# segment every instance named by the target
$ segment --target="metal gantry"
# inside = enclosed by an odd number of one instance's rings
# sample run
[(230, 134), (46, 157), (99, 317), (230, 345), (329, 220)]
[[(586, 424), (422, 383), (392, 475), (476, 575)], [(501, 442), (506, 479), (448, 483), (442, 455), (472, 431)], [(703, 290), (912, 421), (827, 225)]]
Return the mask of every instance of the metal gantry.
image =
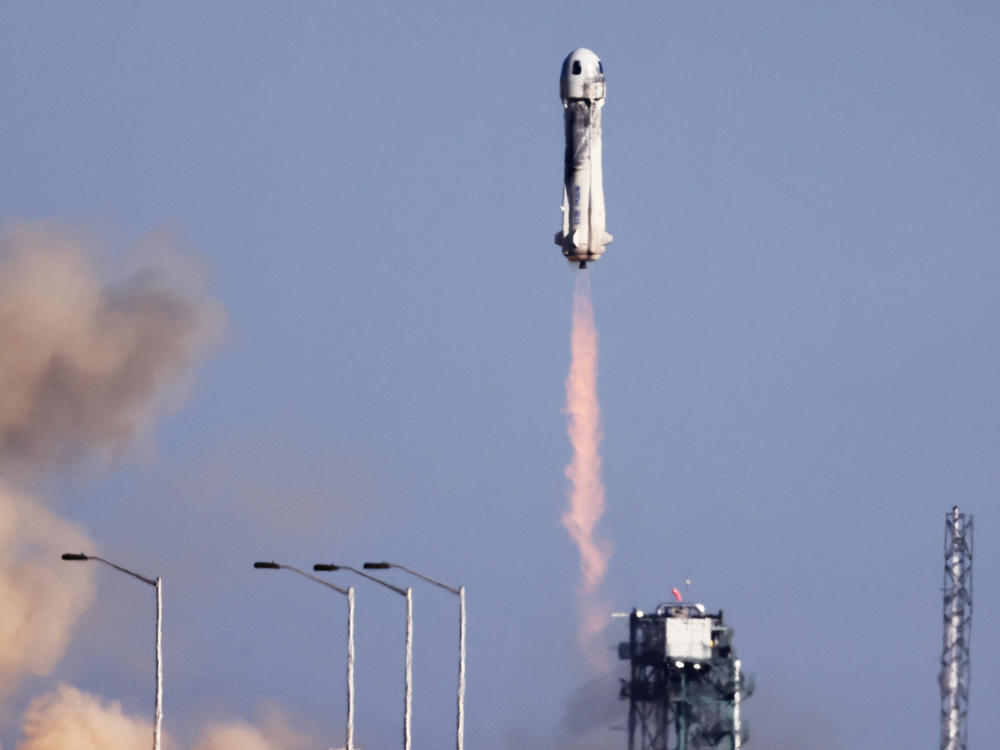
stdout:
[(629, 616), (629, 641), (619, 644), (619, 657), (630, 662), (630, 678), (623, 681), (620, 697), (629, 700), (628, 733), (628, 750), (693, 750), (697, 748), (723, 748), (739, 750), (746, 741), (747, 727), (741, 716), (741, 701), (752, 693), (753, 685), (743, 672), (732, 645), (733, 631), (723, 623), (722, 613), (708, 614), (700, 604), (661, 604), (654, 613), (634, 609)]
[(960, 512), (955, 505), (946, 516), (943, 609), (944, 636), (939, 680), (941, 691), (941, 750), (967, 750), (967, 720), (970, 674), (970, 658), (972, 603), (973, 517)]

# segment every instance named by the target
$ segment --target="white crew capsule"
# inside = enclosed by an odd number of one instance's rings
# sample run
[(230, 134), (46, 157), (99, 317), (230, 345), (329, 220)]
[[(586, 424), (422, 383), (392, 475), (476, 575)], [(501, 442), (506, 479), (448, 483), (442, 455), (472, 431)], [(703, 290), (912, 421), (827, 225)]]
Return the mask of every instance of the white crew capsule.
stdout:
[(612, 235), (606, 231), (605, 207), (602, 180), (601, 112), (605, 101), (605, 82), (602, 62), (591, 50), (580, 48), (569, 54), (563, 63), (560, 81), (560, 95), (563, 103), (566, 141), (564, 169), (564, 186), (562, 230), (555, 235), (555, 241), (569, 261), (579, 263), (580, 268), (585, 268), (588, 261), (597, 260), (603, 255), (605, 246), (612, 241)]

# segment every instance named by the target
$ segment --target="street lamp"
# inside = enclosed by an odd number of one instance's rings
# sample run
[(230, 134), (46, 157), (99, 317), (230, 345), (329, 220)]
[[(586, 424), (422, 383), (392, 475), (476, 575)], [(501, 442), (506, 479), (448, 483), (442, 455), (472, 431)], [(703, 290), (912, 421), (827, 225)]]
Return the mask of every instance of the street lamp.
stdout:
[(364, 562), (363, 569), (374, 570), (399, 569), (452, 593), (459, 597), (459, 664), (457, 710), (457, 725), (456, 746), (457, 750), (463, 750), (464, 744), (464, 698), (466, 686), (466, 676), (465, 672), (466, 650), (465, 640), (466, 632), (466, 618), (465, 587), (461, 586), (457, 588), (450, 586), (404, 566), (387, 562)]
[(98, 561), (154, 587), (156, 594), (155, 666), (155, 700), (153, 734), (153, 750), (160, 750), (161, 742), (163, 680), (162, 675), (162, 578), (151, 579), (100, 557), (78, 553), (63, 553), (62, 559), (68, 561), (86, 561), (91, 560)]
[(347, 655), (347, 709), (346, 732), (346, 750), (353, 750), (354, 692), (354, 587), (344, 589), (292, 566), (284, 565), (273, 562), (258, 561), (254, 563), (254, 569), (286, 569), (334, 590), (348, 598)]
[(404, 697), (404, 750), (410, 750), (411, 746), (412, 679), (412, 627), (413, 623), (412, 600), (412, 592), (410, 588), (403, 589), (395, 586), (355, 568), (348, 566), (329, 564), (315, 564), (312, 568), (316, 571), (327, 571), (348, 570), (383, 586), (406, 598), (407, 611), (406, 624), (405, 656)]

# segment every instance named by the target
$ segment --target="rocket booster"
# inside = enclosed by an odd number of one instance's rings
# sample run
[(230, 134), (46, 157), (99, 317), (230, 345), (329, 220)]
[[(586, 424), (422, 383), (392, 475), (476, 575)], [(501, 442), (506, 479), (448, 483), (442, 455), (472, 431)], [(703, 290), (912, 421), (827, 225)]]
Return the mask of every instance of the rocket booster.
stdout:
[(562, 208), (562, 230), (555, 235), (555, 241), (569, 261), (578, 262), (580, 268), (585, 268), (587, 262), (601, 258), (606, 245), (612, 241), (612, 235), (606, 232), (602, 169), (601, 114), (605, 101), (605, 82), (602, 63), (591, 50), (580, 48), (570, 53), (563, 63), (560, 81), (560, 94), (564, 110), (565, 134), (564, 194)]

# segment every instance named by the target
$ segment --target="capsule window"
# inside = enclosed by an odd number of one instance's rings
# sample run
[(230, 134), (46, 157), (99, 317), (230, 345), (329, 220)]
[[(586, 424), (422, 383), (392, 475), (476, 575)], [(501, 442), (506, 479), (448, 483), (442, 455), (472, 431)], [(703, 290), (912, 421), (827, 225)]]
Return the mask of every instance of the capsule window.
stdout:
[(604, 72), (603, 67), (603, 63), (600, 61), (599, 60), (598, 69), (599, 67), (599, 71), (602, 75)]
[(582, 70), (581, 68), (581, 64), (579, 60), (574, 60), (572, 67), (572, 74), (577, 75), (581, 74)]

